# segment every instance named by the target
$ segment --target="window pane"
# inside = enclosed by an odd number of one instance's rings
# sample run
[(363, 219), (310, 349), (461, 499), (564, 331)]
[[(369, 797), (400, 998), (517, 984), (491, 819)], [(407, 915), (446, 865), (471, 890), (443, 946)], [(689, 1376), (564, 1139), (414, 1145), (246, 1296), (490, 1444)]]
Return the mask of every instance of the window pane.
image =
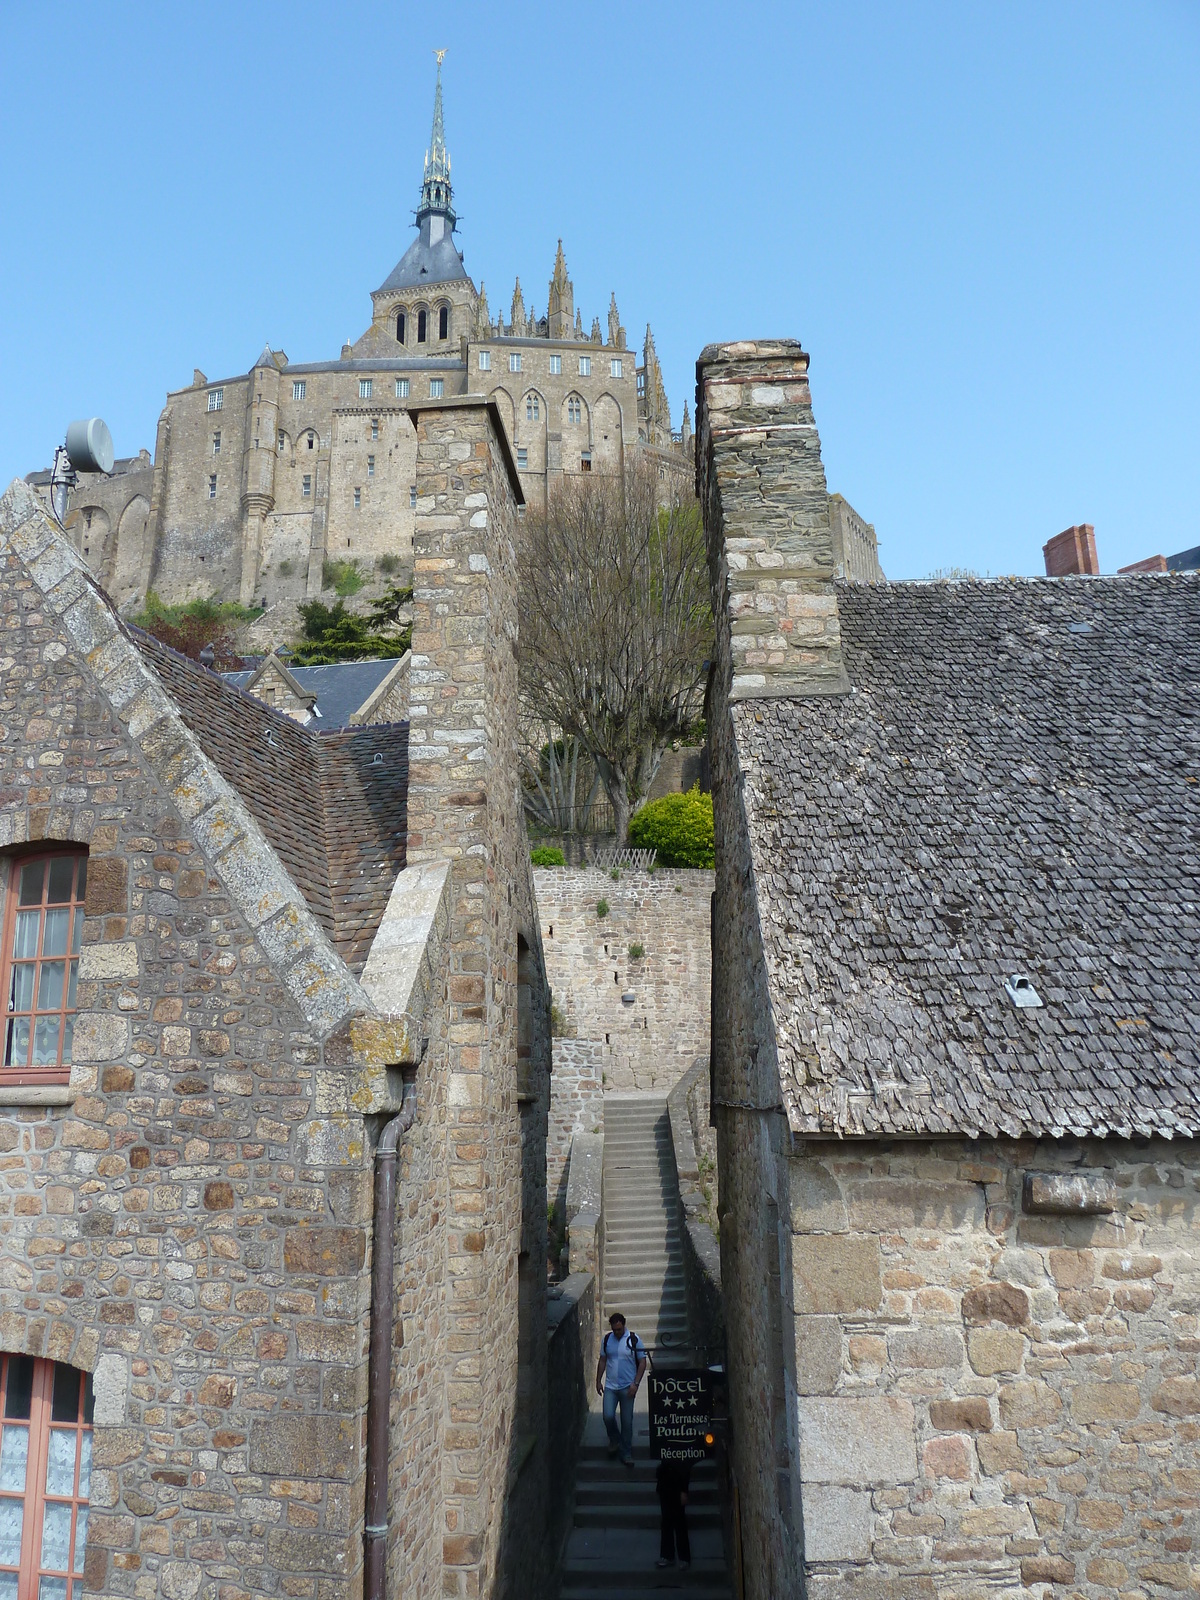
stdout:
[(6, 1573), (0, 1572), (0, 1600), (17, 1600), (18, 1592), (18, 1573)]
[(39, 911), (24, 911), (16, 914), (13, 953), (14, 959), (31, 958), (37, 956), (37, 944), (40, 916)]
[[(70, 1497), (73, 1493), (77, 1433), (75, 1429), (51, 1429), (47, 1461), (46, 1492), (53, 1495)], [(65, 1369), (59, 1365), (56, 1372), (56, 1379)]]
[(35, 966), (31, 963), (14, 965), (12, 972), (12, 988), (10, 998), (10, 1009), (17, 1012), (32, 1011)]
[(73, 954), (78, 954), (81, 948), (81, 939), (84, 916), (82, 907), (75, 911), (71, 949)]
[(40, 1565), (51, 1571), (64, 1572), (68, 1570), (70, 1549), (71, 1505), (46, 1502), (44, 1506)]
[(63, 1363), (56, 1363), (55, 1370), (51, 1417), (52, 1422), (76, 1422), (78, 1418), (80, 1393), (80, 1371)]
[(27, 1427), (9, 1425), (4, 1427), (0, 1443), (0, 1491), (23, 1492), (25, 1488), (28, 1451), (29, 1431)]
[(17, 1566), (20, 1558), (24, 1503), (19, 1500), (0, 1500), (0, 1563)]
[(49, 865), (49, 880), (48, 903), (62, 904), (71, 901), (75, 866), (75, 858), (71, 856), (59, 856), (52, 859)]
[(4, 1065), (24, 1066), (28, 1063), (30, 1036), (30, 1025), (27, 1019), (17, 1019), (10, 1022), (7, 1031)]
[(60, 1020), (57, 1016), (37, 1019), (34, 1030), (32, 1065), (53, 1066), (58, 1064)]
[(76, 1007), (76, 990), (78, 961), (71, 961), (69, 965), (70, 976), (68, 985), (67, 1008), (73, 1011)]
[[(79, 1484), (78, 1491), (80, 1498), (87, 1497), (90, 1487), (90, 1471), (92, 1455), (92, 1434), (90, 1429), (83, 1432), (80, 1459)], [(85, 1403), (85, 1418), (90, 1424), (91, 1416), (90, 1398), (91, 1394), (91, 1380), (89, 1374), (88, 1381), (87, 1399)]]
[(67, 1580), (63, 1578), (56, 1578), (42, 1577), (39, 1582), (38, 1600), (66, 1600), (67, 1592)]
[(25, 865), (22, 869), (19, 899), (20, 906), (36, 905), (41, 903), (45, 871), (45, 861), (39, 861)]
[(71, 911), (65, 907), (60, 909), (48, 910), (45, 914), (42, 944), (42, 955), (47, 956), (58, 956), (66, 953), (68, 943)]
[(78, 864), (78, 876), (76, 892), (76, 899), (82, 902), (85, 898), (86, 894), (87, 868), (87, 857), (79, 857)]
[(20, 1420), (29, 1420), (31, 1413), (31, 1400), (34, 1369), (34, 1358), (27, 1356), (9, 1356), (5, 1410), (5, 1418)]
[(81, 1505), (77, 1513), (73, 1566), (74, 1573), (82, 1573), (83, 1569), (86, 1546), (89, 1511), (86, 1505)]
[(62, 961), (50, 961), (41, 963), (38, 990), (38, 1010), (43, 1011), (56, 1011), (62, 1009), (62, 1003), (66, 964)]
[(62, 1064), (70, 1064), (73, 1059), (73, 1038), (74, 1016), (67, 1016), (64, 1023), (62, 1054)]

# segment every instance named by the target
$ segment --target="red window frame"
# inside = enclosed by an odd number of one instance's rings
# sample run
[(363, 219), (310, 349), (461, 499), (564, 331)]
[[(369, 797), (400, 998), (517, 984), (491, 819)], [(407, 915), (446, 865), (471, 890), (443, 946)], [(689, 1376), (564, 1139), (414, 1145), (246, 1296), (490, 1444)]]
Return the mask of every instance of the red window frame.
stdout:
[(84, 1587), (83, 1570), (86, 1545), (91, 1461), (93, 1392), (91, 1376), (67, 1365), (11, 1353), (0, 1358), (0, 1600), (80, 1600)]
[[(3, 1032), (0, 1036), (0, 1077), (5, 1083), (27, 1085), (64, 1082), (69, 1079), (76, 998), (75, 988), (86, 892), (87, 851), (63, 848), (10, 858), (3, 864), (6, 875), (0, 969), (0, 991), (4, 998)], [(20, 904), (25, 876), (41, 866), (40, 899)], [(56, 885), (56, 898), (49, 898), (52, 884), (62, 873), (53, 871), (55, 862), (73, 862), (67, 899), (62, 898), (61, 885)], [(53, 1059), (34, 1060), (37, 1055), (47, 1058), (53, 1043)]]

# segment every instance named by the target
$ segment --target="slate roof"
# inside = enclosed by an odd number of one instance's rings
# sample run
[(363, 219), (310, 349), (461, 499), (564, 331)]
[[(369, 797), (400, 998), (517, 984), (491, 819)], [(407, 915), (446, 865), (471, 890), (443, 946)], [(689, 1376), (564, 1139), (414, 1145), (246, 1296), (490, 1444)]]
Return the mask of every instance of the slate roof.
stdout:
[(352, 971), (360, 974), (397, 875), (405, 863), (408, 778), (408, 724), (385, 724), (322, 734), (303, 727), (134, 627), (130, 635), (171, 696), (207, 756), (242, 797), (309, 906)]
[[(396, 665), (396, 658), (382, 660), (367, 660), (312, 666), (296, 666), (289, 663), (287, 669), (306, 694), (316, 694), (320, 720), (314, 724), (311, 731), (322, 732), (347, 727), (352, 713), (358, 710)], [(252, 669), (221, 674), (224, 681), (242, 690), (254, 674)]]
[[(786, 1111), (795, 1132), (1200, 1135), (1200, 576), (836, 586), (850, 695), (741, 702), (733, 707)], [(1045, 1006), (1018, 1011), (1004, 992), (1005, 977), (1029, 974)]]
[(448, 228), (436, 242), (431, 242), (428, 218), (422, 221), (418, 235), (376, 293), (385, 293), (401, 289), (468, 280), (468, 276), (461, 254), (454, 243), (453, 234)]

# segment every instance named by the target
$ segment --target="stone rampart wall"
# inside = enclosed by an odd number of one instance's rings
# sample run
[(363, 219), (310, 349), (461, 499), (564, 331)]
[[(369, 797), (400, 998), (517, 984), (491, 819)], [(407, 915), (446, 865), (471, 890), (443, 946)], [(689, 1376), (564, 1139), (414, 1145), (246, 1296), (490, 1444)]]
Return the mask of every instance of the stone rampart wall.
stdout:
[[(850, 1600), (851, 1596), (1077, 1595), (1090, 1597), (1191, 1592), (1196, 1588), (1200, 1524), (1200, 1378), (1200, 1152), (1191, 1141), (1135, 1145), (1115, 1138), (1088, 1142), (914, 1141), (893, 1145), (810, 1143), (791, 1160), (790, 1302), (799, 1423), (799, 1452), (808, 1592), (813, 1600)], [(1039, 1208), (1081, 1203), (1112, 1205), (1092, 1214)], [(1038, 1181), (1037, 1174), (1064, 1175), (1072, 1183)]]
[[(593, 1041), (602, 1048), (602, 1088), (608, 1091), (668, 1091), (699, 1054), (707, 1054), (710, 1004), (710, 901), (714, 879), (712, 871), (661, 869), (654, 873), (622, 872), (616, 881), (602, 868), (538, 868), (534, 874), (547, 972), (562, 1030), (556, 1046), (570, 1038)], [(639, 958), (630, 956), (630, 946), (641, 944), (645, 953)], [(601, 900), (609, 906), (606, 916), (596, 914)]]
[(603, 1132), (603, 1075), (606, 1046), (594, 1040), (556, 1038), (553, 1043), (553, 1067), (551, 1079), (549, 1125), (547, 1145), (547, 1190), (549, 1199), (563, 1215), (572, 1142), (578, 1134)]

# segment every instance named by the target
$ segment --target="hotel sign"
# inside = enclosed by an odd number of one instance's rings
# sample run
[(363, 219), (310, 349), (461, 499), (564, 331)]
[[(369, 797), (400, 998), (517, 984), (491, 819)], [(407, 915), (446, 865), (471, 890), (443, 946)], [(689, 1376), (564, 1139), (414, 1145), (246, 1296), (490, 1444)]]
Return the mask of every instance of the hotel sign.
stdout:
[(662, 1460), (686, 1462), (701, 1460), (712, 1454), (715, 1442), (712, 1420), (712, 1382), (710, 1373), (704, 1369), (677, 1369), (650, 1373), (648, 1380), (650, 1454)]

